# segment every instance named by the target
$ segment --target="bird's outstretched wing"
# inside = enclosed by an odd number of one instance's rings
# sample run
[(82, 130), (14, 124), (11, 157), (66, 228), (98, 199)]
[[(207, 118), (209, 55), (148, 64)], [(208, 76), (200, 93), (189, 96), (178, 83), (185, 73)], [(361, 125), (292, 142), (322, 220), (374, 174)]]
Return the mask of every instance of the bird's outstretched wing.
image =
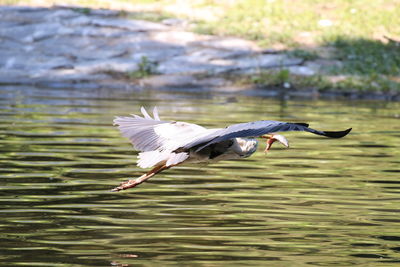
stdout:
[(223, 129), (218, 130), (200, 138), (194, 139), (183, 146), (178, 148), (178, 150), (182, 150), (194, 148), (198, 151), (212, 144), (238, 137), (256, 137), (271, 133), (290, 131), (304, 131), (323, 136), (334, 138), (341, 138), (348, 134), (351, 130), (351, 128), (344, 131), (320, 131), (308, 127), (308, 124), (302, 123), (292, 123), (276, 121), (270, 121), (264, 120), (262, 121), (258, 121), (231, 125)]
[(198, 125), (184, 122), (170, 121), (166, 121), (160, 120), (156, 106), (153, 111), (153, 119), (142, 106), (141, 111), (144, 117), (132, 114), (132, 117), (116, 117), (114, 120), (114, 125), (117, 125), (122, 135), (128, 138), (136, 150), (142, 151), (167, 150), (186, 143), (185, 140), (194, 140), (196, 137), (200, 137), (207, 133), (210, 133), (210, 130)]
[(161, 121), (156, 107), (153, 111), (153, 119), (142, 106), (141, 110), (143, 117), (134, 114), (130, 117), (116, 117), (114, 121), (123, 136), (128, 138), (136, 150), (140, 150), (138, 165), (143, 168), (155, 166), (160, 162), (167, 161), (167, 166), (176, 164), (183, 161), (188, 157), (188, 153), (173, 152), (174, 149), (190, 141), (208, 134), (215, 130), (210, 130), (198, 125), (184, 122), (168, 121)]
[(323, 136), (334, 138), (340, 138), (348, 134), (351, 130), (351, 128), (344, 131), (321, 131), (310, 128), (304, 123), (293, 123), (274, 121), (258, 121), (231, 125), (223, 129), (207, 129), (198, 125), (184, 122), (166, 121), (160, 120), (156, 107), (153, 111), (153, 119), (142, 106), (141, 110), (143, 117), (135, 115), (131, 117), (116, 117), (113, 124), (117, 125), (123, 136), (127, 137), (136, 149), (140, 151), (138, 165), (144, 168), (154, 166), (161, 162), (166, 162), (166, 166), (174, 165), (184, 161), (189, 157), (189, 149), (195, 149), (195, 151), (199, 151), (212, 144), (239, 137), (256, 137), (271, 133), (287, 131), (304, 131)]
[(131, 113), (132, 117), (115, 117), (114, 121), (114, 125), (118, 126), (118, 128), (123, 136), (128, 138), (136, 150), (143, 151), (149, 151), (157, 149), (161, 145), (162, 141), (159, 135), (158, 136), (154, 130), (155, 127), (171, 122), (165, 121), (161, 121), (158, 114), (157, 108), (154, 108), (153, 113), (154, 120), (142, 106), (141, 110), (143, 117), (136, 115), (132, 114)]

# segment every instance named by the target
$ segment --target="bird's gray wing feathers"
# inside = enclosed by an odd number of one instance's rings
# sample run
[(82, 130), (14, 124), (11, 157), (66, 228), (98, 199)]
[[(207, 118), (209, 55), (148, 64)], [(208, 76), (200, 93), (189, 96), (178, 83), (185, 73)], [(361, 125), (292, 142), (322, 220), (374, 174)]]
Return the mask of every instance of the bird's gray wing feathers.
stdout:
[(222, 141), (240, 137), (256, 137), (270, 133), (289, 131), (306, 131), (315, 134), (329, 137), (334, 138), (339, 138), (344, 136), (348, 134), (351, 129), (348, 129), (344, 131), (333, 132), (321, 131), (313, 129), (308, 127), (308, 124), (302, 123), (292, 123), (276, 121), (259, 121), (244, 123), (236, 124), (232, 125), (220, 130), (198, 139), (193, 140), (185, 145), (180, 149), (187, 149), (195, 147), (197, 152), (208, 146), (212, 144), (221, 142)]

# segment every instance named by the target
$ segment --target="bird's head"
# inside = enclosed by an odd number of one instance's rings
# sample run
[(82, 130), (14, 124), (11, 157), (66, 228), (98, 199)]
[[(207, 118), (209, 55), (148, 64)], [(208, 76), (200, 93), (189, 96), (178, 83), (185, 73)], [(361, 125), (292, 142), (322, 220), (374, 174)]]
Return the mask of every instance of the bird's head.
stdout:
[(274, 134), (264, 135), (260, 137), (263, 138), (267, 139), (266, 143), (267, 145), (265, 150), (263, 151), (266, 153), (269, 151), (273, 143), (277, 141), (283, 145), (288, 148), (289, 147), (289, 143), (287, 139), (283, 136), (278, 134), (276, 134), (272, 133)]

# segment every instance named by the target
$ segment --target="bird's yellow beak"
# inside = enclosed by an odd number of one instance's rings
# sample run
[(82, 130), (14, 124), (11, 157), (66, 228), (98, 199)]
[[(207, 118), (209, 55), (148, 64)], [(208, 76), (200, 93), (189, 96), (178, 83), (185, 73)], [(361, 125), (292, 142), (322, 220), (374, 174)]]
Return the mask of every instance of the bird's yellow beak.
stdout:
[(263, 151), (266, 153), (269, 151), (272, 145), (275, 141), (277, 141), (284, 145), (284, 146), (288, 148), (289, 147), (289, 143), (287, 139), (283, 136), (278, 134), (271, 134), (269, 135), (265, 135), (260, 137), (263, 138), (267, 139), (266, 145), (267, 143), (266, 149)]

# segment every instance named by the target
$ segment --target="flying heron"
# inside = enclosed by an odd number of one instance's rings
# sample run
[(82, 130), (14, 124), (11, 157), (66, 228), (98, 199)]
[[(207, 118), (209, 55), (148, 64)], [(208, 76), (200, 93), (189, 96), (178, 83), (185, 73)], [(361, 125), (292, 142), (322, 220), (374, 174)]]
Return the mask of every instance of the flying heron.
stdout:
[(117, 125), (123, 136), (128, 138), (136, 150), (140, 151), (137, 164), (141, 168), (153, 168), (135, 180), (129, 180), (111, 190), (118, 191), (134, 187), (140, 184), (160, 172), (182, 163), (209, 163), (224, 160), (246, 158), (252, 155), (257, 149), (258, 144), (257, 137), (265, 138), (267, 145), (265, 151), (267, 153), (276, 140), (288, 148), (289, 144), (285, 137), (275, 133), (287, 131), (303, 131), (332, 138), (340, 138), (346, 136), (352, 128), (342, 131), (321, 131), (309, 128), (307, 123), (295, 123), (265, 120), (230, 125), (226, 128), (208, 129), (195, 124), (177, 121), (166, 121), (160, 120), (157, 108), (153, 109), (153, 119), (148, 113), (142, 106), (141, 110), (143, 117), (134, 114), (130, 117), (116, 117), (113, 125)]

